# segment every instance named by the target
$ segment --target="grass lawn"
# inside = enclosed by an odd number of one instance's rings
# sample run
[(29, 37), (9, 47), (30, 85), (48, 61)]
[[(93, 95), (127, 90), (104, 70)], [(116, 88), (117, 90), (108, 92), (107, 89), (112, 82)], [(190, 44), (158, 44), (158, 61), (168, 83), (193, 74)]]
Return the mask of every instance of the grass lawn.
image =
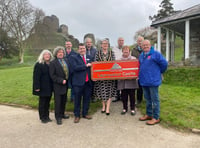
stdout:
[[(200, 129), (200, 115), (199, 117), (200, 109), (200, 68), (169, 68), (165, 74), (163, 83), (160, 88), (161, 110), (161, 117), (162, 121), (161, 124), (168, 127), (168, 126), (173, 127), (180, 129), (187, 129), (196, 128)], [(3, 64), (3, 67), (0, 63), (0, 93), (1, 91), (0, 99), (0, 103), (6, 103), (22, 105), (29, 106), (34, 108), (38, 108), (38, 97), (32, 95), (32, 85), (33, 61), (32, 66), (26, 64), (23, 66), (12, 65), (7, 68)], [(101, 105), (100, 101), (96, 103), (91, 103), (90, 112), (93, 113), (97, 111)], [(68, 102), (66, 110), (72, 112), (73, 110), (73, 104)], [(145, 114), (145, 103), (144, 101), (140, 109)], [(52, 96), (51, 106), (52, 111), (54, 106), (53, 102), (53, 98)], [(70, 96), (70, 94), (67, 95)]]
[[(169, 68), (167, 72), (164, 75), (164, 79), (163, 83), (160, 87), (159, 90), (159, 94), (161, 102), (161, 114), (160, 114), (162, 122), (161, 122), (164, 126), (169, 127), (174, 127), (179, 129), (188, 130), (192, 128), (196, 128), (200, 129), (200, 115), (199, 117), (200, 109), (200, 76), (200, 69), (198, 68)], [(142, 112), (145, 113), (145, 103), (143, 102), (141, 109)]]
[[(6, 69), (1, 69), (0, 72), (0, 93), (1, 91), (0, 99), (0, 103), (7, 103), (21, 105), (29, 106), (33, 108), (37, 108), (38, 106), (38, 97), (32, 95), (32, 79), (33, 67), (29, 67), (18, 67)], [(92, 113), (96, 111), (101, 105), (100, 102), (96, 102), (98, 103), (91, 103), (90, 112)], [(67, 106), (66, 110), (72, 112), (73, 112), (73, 102), (72, 104), (69, 100)], [(54, 105), (53, 96), (52, 98), (50, 107), (53, 111)], [(70, 96), (70, 90), (69, 92), (68, 90), (69, 94), (68, 96)]]

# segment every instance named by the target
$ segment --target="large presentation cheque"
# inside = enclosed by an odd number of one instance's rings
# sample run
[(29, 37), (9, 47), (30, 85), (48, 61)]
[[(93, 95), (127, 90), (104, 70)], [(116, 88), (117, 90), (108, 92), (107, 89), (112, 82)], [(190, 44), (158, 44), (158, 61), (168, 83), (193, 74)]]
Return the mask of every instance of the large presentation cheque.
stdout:
[(96, 62), (92, 62), (91, 72), (91, 76), (92, 80), (112, 80), (129, 79), (135, 79), (138, 77), (139, 71), (139, 61), (137, 60), (131, 60), (127, 61), (108, 61)]

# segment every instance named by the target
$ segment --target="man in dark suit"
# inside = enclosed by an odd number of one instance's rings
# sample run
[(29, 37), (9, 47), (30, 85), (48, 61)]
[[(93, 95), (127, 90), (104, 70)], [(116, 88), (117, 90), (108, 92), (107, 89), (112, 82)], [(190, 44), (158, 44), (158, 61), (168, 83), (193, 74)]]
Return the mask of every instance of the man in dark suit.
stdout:
[[(96, 54), (97, 50), (93, 45), (92, 40), (92, 39), (87, 37), (85, 40), (86, 50), (86, 55), (90, 55), (92, 59), (93, 62), (95, 59)], [(96, 98), (95, 100), (93, 89), (94, 89), (94, 82), (92, 82), (92, 86), (91, 99), (92, 102), (96, 102)]]
[[(72, 58), (70, 57), (77, 54), (72, 48), (72, 43), (70, 41), (66, 41), (65, 44), (66, 58), (68, 59), (69, 63), (71, 62), (70, 58)], [(70, 75), (68, 83), (68, 88), (72, 89), (71, 90), (71, 92), (70, 101), (73, 102), (74, 100), (74, 91), (71, 85), (71, 75)]]
[(82, 43), (79, 44), (78, 54), (71, 57), (72, 75), (72, 86), (74, 90), (75, 95), (74, 106), (74, 114), (75, 116), (74, 123), (78, 123), (80, 119), (80, 115), (81, 101), (82, 99), (82, 117), (89, 120), (93, 118), (88, 115), (88, 113), (91, 95), (91, 91), (92, 85), (90, 70), (91, 64), (92, 61), (90, 56), (88, 55), (86, 55), (86, 48), (84, 44)]
[[(139, 57), (143, 50), (142, 47), (142, 43), (144, 40), (145, 39), (141, 36), (138, 36), (137, 40), (137, 44), (136, 47), (133, 48), (131, 55), (135, 57), (139, 60)], [(137, 106), (138, 108), (143, 99), (143, 91), (141, 86), (139, 82), (141, 80), (138, 81), (139, 87), (137, 90)]]
[(68, 119), (69, 117), (70, 116), (63, 114), (65, 113), (65, 109), (67, 98), (68, 80), (68, 78), (70, 74), (70, 66), (66, 58), (64, 58), (65, 54), (65, 50), (64, 47), (59, 46), (54, 49), (53, 54), (55, 58), (50, 64), (49, 70), (51, 79), (53, 80), (54, 95), (55, 107), (55, 117), (57, 121), (57, 124), (60, 125), (62, 124), (62, 118), (64, 119)]

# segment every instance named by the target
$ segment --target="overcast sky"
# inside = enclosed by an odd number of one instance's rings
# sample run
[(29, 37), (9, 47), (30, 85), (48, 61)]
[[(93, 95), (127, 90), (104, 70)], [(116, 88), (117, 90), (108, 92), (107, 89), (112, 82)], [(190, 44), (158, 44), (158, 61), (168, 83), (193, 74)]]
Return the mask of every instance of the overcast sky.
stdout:
[[(52, 14), (58, 16), (60, 24), (66, 24), (69, 30), (69, 34), (70, 34), (79, 39), (80, 42), (83, 42), (83, 38), (85, 34), (89, 33), (93, 33), (97, 39), (109, 38), (112, 46), (116, 45), (118, 37), (124, 37), (126, 45), (132, 45), (134, 41), (133, 38), (135, 32), (145, 27), (150, 26), (151, 22), (148, 18), (153, 15), (156, 14), (159, 9), (159, 5), (162, 0), (101, 0), (30, 0), (32, 5), (41, 9), (45, 12), (46, 15), (51, 16)], [(174, 4), (173, 6), (175, 10), (183, 10), (197, 4), (199, 4), (199, 0), (170, 0)]]

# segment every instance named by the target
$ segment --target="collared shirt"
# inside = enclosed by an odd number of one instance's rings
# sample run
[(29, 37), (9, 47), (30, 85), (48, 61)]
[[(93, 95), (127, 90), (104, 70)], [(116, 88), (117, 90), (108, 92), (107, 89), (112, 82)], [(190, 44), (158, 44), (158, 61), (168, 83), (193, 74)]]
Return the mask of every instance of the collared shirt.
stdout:
[(120, 59), (122, 56), (122, 49), (121, 49), (117, 46), (118, 47), (114, 47), (112, 50), (114, 53), (116, 60), (120, 60)]

